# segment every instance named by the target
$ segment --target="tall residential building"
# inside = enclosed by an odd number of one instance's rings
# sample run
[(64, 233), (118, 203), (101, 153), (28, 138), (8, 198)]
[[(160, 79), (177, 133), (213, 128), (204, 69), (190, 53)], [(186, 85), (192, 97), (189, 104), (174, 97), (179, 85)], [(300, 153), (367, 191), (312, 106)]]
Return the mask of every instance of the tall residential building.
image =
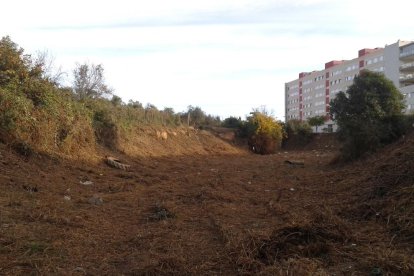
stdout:
[(325, 126), (318, 129), (327, 131), (335, 130), (336, 126), (329, 118), (330, 100), (334, 99), (338, 92), (347, 90), (361, 70), (369, 70), (377, 72), (382, 72), (387, 78), (391, 80), (404, 96), (406, 101), (406, 113), (410, 113), (414, 112), (414, 41), (398, 41), (395, 43), (381, 48), (369, 49), (365, 48), (358, 51), (358, 57), (351, 60), (335, 60), (325, 63), (325, 69), (317, 71), (307, 72), (300, 73), (298, 79), (285, 83), (285, 120), (288, 121), (292, 119), (305, 120), (310, 117), (317, 116), (326, 116), (328, 120)]

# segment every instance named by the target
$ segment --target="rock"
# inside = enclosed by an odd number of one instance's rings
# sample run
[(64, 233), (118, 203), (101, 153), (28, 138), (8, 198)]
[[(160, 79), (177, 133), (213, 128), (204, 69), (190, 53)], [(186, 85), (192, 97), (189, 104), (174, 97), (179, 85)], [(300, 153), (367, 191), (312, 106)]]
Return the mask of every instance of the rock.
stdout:
[(67, 195), (65, 195), (64, 198), (65, 201), (70, 201), (71, 199), (71, 197)]
[(166, 208), (157, 204), (154, 209), (153, 212), (148, 218), (153, 221), (159, 221), (171, 218), (175, 218), (175, 214), (171, 212)]
[(371, 272), (370, 275), (375, 276), (379, 276), (383, 275), (382, 269), (378, 267), (374, 267)]
[(156, 134), (156, 135), (158, 139), (167, 140), (168, 136), (168, 133), (165, 131), (158, 131), (157, 129)]
[(166, 131), (162, 131), (160, 135), (161, 139), (163, 140), (167, 140), (168, 139), (168, 135)]
[(95, 205), (102, 205), (103, 203), (103, 199), (98, 195), (93, 195), (88, 201), (90, 204)]

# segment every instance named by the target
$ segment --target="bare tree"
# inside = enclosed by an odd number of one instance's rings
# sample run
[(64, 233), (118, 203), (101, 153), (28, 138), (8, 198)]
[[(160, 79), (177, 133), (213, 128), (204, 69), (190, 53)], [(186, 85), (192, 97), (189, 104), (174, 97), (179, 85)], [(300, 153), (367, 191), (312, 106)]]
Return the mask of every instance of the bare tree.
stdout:
[(34, 66), (36, 66), (42, 69), (42, 77), (57, 86), (60, 86), (63, 80), (63, 79), (67, 74), (63, 72), (61, 67), (55, 67), (55, 57), (47, 50), (42, 50), (44, 51), (40, 51), (36, 52), (36, 55), (34, 61)]
[(97, 98), (102, 97), (106, 95), (112, 95), (113, 90), (108, 87), (105, 83), (104, 75), (103, 74), (104, 70), (102, 65), (89, 64), (85, 63), (86, 64), (77, 64), (73, 72), (74, 76), (74, 80), (73, 85), (74, 92), (80, 100), (88, 98)]

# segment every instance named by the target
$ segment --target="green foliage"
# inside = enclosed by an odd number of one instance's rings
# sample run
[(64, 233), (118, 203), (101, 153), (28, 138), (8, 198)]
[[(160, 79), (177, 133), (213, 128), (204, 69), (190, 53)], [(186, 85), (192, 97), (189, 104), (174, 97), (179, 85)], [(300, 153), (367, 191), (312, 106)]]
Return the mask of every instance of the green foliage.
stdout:
[(234, 128), (238, 129), (242, 127), (243, 123), (243, 122), (240, 117), (238, 118), (232, 116), (227, 118), (222, 122), (222, 126), (228, 128)]
[(0, 86), (5, 86), (10, 83), (14, 82), (18, 84), (28, 77), (29, 73), (29, 69), (30, 63), (27, 57), (23, 55), (23, 49), (18, 47), (18, 45), (11, 41), (10, 37), (6, 36), (8, 37), (3, 37), (0, 41)]
[(142, 103), (141, 103), (138, 101), (129, 100), (128, 105), (130, 107), (138, 109), (143, 109), (143, 107)]
[(80, 103), (76, 102), (62, 89), (58, 88), (56, 84), (43, 77), (44, 68), (41, 63), (33, 59), (7, 37), (0, 39), (0, 134), (12, 141), (19, 141), (18, 143), (29, 145), (37, 150), (49, 152), (59, 150), (63, 152), (68, 152), (83, 145), (89, 147), (94, 141), (91, 130), (91, 126), (89, 113)]
[(113, 95), (112, 100), (111, 98), (111, 103), (115, 106), (119, 106), (123, 105), (122, 99), (118, 96), (117, 95)]
[(301, 145), (306, 145), (312, 138), (313, 133), (311, 127), (307, 121), (302, 121), (294, 119), (290, 120), (284, 124), (284, 137), (283, 141), (284, 145), (290, 141), (295, 141), (292, 143), (296, 144)]
[[(74, 72), (75, 78), (74, 87), (61, 88), (58, 84), (59, 75), (54, 75), (50, 70), (51, 66), (48, 62), (45, 55), (33, 59), (8, 37), (0, 39), (0, 139), (6, 143), (15, 141), (23, 145), (27, 145), (35, 150), (53, 153), (59, 152), (65, 154), (79, 154), (80, 150), (88, 150), (93, 149), (96, 140), (106, 146), (117, 147), (119, 133), (127, 135), (135, 135), (138, 128), (144, 125), (151, 126), (164, 126), (175, 127), (181, 125), (183, 113), (175, 113), (171, 107), (160, 111), (155, 105), (149, 104), (144, 108), (139, 101), (129, 101), (127, 105), (122, 102), (121, 98), (115, 95), (110, 100), (102, 97), (112, 92), (104, 82), (102, 65), (79, 64)], [(192, 125), (198, 126), (205, 125), (220, 125), (220, 118), (208, 115), (198, 107), (190, 107), (185, 117), (190, 116)]]
[(161, 113), (163, 117), (163, 119), (164, 125), (171, 126), (177, 126), (181, 125), (180, 116), (174, 112), (173, 108), (165, 107), (163, 111)]
[(43, 71), (41, 65), (36, 63), (31, 57), (30, 55), (25, 55), (24, 50), (11, 40), (7, 35), (0, 40), (0, 86), (3, 87), (9, 86), (14, 88), (19, 85), (21, 85), (28, 81), (32, 79), (40, 79), (42, 75)]
[(20, 126), (27, 126), (28, 122), (31, 118), (31, 112), (33, 108), (32, 102), (28, 99), (22, 93), (18, 94), (5, 89), (0, 88), (0, 129), (4, 132), (12, 132), (16, 130)]
[(346, 159), (354, 159), (359, 157), (366, 152), (372, 152), (380, 147), (393, 141), (402, 135), (406, 130), (404, 124), (404, 117), (402, 111), (404, 107), (403, 96), (397, 89), (390, 80), (386, 79), (382, 74), (368, 71), (362, 71), (359, 76), (354, 79), (354, 83), (348, 89), (346, 93), (340, 92), (335, 99), (331, 101), (331, 114), (338, 125), (339, 129), (338, 133), (339, 137), (343, 142), (342, 156)]
[(187, 112), (181, 113), (180, 116), (181, 121), (186, 123), (187, 125), (192, 126), (197, 128), (201, 128), (204, 126), (220, 126), (221, 122), (220, 117), (216, 116), (208, 115), (199, 107), (194, 107), (190, 105), (188, 108)]
[(251, 113), (251, 116), (247, 117), (247, 121), (243, 127), (246, 134), (247, 134), (249, 146), (254, 152), (262, 154), (266, 154), (273, 153), (279, 147), (280, 147), (283, 136), (283, 129), (281, 124), (276, 121), (273, 117), (264, 113), (257, 111)]
[(107, 103), (105, 104), (97, 104), (95, 103), (92, 108), (93, 116), (93, 127), (95, 131), (95, 135), (98, 142), (110, 148), (116, 148), (118, 143), (118, 129), (113, 117), (112, 116), (111, 108), (112, 106)]
[(299, 120), (294, 119), (288, 121), (285, 126), (285, 131), (288, 137), (292, 135), (296, 135), (303, 138), (305, 140), (309, 139), (311, 137), (312, 133), (312, 129), (308, 122), (301, 121)]
[(318, 131), (318, 127), (324, 124), (325, 120), (326, 120), (325, 116), (315, 116), (313, 117), (309, 117), (307, 121), (310, 126), (315, 126), (316, 128), (316, 132)]

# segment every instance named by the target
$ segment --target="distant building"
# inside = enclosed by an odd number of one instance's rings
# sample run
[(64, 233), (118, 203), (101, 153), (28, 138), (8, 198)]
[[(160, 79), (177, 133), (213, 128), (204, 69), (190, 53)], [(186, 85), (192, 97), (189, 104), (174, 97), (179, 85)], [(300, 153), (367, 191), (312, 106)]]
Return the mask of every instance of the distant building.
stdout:
[(293, 119), (306, 120), (310, 117), (317, 116), (326, 116), (328, 120), (325, 126), (317, 128), (321, 131), (325, 130), (332, 131), (336, 131), (336, 126), (329, 117), (330, 102), (336, 95), (339, 91), (346, 91), (360, 71), (364, 69), (370, 70), (376, 72), (382, 72), (387, 78), (391, 80), (404, 96), (406, 101), (406, 113), (410, 113), (414, 112), (414, 41), (397, 41), (395, 44), (388, 45), (383, 48), (367, 49), (367, 48), (359, 50), (358, 57), (351, 60), (335, 60), (325, 63), (325, 69), (318, 71), (300, 73), (298, 79), (285, 83), (285, 120), (288, 121)]

